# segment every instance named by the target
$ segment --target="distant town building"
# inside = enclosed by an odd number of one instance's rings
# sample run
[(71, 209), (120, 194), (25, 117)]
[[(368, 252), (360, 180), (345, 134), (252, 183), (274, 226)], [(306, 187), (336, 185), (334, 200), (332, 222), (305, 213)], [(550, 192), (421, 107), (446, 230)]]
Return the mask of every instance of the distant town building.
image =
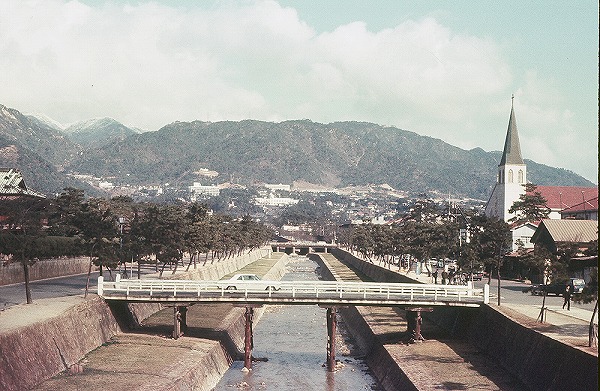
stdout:
[(276, 197), (271, 194), (267, 197), (259, 197), (255, 198), (255, 204), (261, 206), (285, 206), (298, 204), (299, 200), (290, 198), (282, 197)]
[(264, 187), (272, 191), (290, 191), (292, 186), (283, 184), (279, 183), (281, 184), (265, 184)]
[(207, 196), (211, 197), (220, 195), (220, 189), (218, 186), (210, 185), (202, 185), (198, 182), (194, 182), (193, 185), (188, 187), (188, 190), (190, 194), (190, 200), (195, 201), (200, 196)]

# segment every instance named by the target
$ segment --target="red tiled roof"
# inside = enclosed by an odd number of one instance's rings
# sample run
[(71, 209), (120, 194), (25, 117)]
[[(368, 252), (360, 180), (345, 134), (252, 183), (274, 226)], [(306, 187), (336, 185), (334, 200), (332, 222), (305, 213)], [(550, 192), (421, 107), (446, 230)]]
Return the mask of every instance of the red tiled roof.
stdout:
[(547, 206), (552, 209), (556, 210), (557, 209), (561, 210), (575, 206), (589, 200), (596, 198), (596, 208), (597, 210), (598, 187), (583, 187), (561, 186), (537, 186), (536, 191), (540, 192), (543, 197), (547, 200)]
[(572, 212), (587, 211), (597, 211), (598, 209), (598, 197), (588, 200), (584, 201), (586, 202), (581, 202), (569, 208), (564, 209), (562, 212), (566, 212), (568, 213)]

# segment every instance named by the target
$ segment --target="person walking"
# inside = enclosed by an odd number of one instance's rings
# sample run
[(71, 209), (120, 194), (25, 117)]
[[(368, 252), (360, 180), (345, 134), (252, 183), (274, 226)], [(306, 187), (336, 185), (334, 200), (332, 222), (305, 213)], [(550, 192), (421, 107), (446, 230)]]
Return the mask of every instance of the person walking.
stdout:
[(564, 301), (563, 306), (562, 308), (564, 309), (566, 305), (568, 310), (570, 311), (570, 304), (572, 291), (570, 285), (567, 285), (563, 293)]
[(434, 284), (437, 284), (438, 274), (438, 270), (436, 269), (432, 274), (432, 275), (434, 279)]
[(444, 284), (444, 286), (447, 282), (448, 277), (448, 273), (444, 270), (442, 273), (442, 284)]

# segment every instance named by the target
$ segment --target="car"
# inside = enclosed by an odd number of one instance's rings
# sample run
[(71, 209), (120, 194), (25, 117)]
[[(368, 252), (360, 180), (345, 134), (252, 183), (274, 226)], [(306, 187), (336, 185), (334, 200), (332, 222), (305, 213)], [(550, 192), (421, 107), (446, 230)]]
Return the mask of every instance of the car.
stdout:
[(565, 291), (568, 284), (571, 288), (572, 294), (581, 294), (585, 286), (585, 282), (583, 279), (575, 278), (571, 278), (567, 281), (558, 282), (547, 284), (536, 284), (532, 285), (530, 290), (532, 295), (543, 295), (544, 291), (548, 294), (552, 294), (557, 296), (562, 295)]
[(472, 279), (475, 281), (481, 281), (483, 279), (484, 273), (480, 271), (477, 271), (472, 273)]
[(277, 290), (281, 289), (281, 285), (278, 281), (274, 281), (262, 280), (258, 275), (254, 274), (236, 274), (226, 281), (228, 284), (226, 289), (229, 290)]

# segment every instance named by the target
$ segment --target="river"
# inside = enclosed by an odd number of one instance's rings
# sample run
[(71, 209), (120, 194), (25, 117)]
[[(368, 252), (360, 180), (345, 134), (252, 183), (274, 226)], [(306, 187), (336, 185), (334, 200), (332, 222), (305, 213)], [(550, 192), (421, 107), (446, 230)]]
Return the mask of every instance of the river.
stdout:
[[(382, 390), (364, 362), (351, 354), (354, 350), (338, 314), (338, 334), (336, 338), (336, 358), (339, 362), (337, 370), (329, 373), (325, 367), (327, 338), (326, 319), (326, 310), (317, 306), (268, 306), (260, 322), (254, 326), (254, 346), (253, 355), (255, 359), (252, 370), (248, 372), (243, 369), (243, 361), (235, 361), (213, 390), (217, 391), (237, 389), (246, 390), (268, 390), (289, 391), (324, 390), (328, 391), (369, 390), (377, 391)], [(319, 280), (317, 264), (305, 257), (292, 257), (287, 266), (287, 271), (282, 280)]]

